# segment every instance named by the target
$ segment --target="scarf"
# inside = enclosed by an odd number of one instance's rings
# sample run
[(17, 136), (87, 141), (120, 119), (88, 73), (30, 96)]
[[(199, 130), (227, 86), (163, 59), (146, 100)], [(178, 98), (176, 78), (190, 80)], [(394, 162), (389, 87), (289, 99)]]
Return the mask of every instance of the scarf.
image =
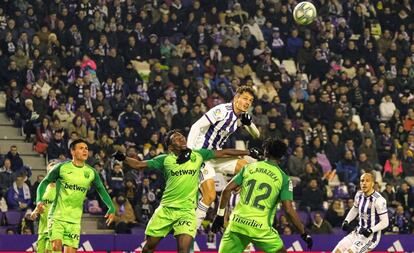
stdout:
[[(28, 186), (24, 182), (23, 187), (24, 198), (25, 200), (27, 199), (31, 199), (30, 190)], [(18, 190), (16, 182), (13, 183), (13, 188), (16, 193), (19, 194), (19, 190)]]

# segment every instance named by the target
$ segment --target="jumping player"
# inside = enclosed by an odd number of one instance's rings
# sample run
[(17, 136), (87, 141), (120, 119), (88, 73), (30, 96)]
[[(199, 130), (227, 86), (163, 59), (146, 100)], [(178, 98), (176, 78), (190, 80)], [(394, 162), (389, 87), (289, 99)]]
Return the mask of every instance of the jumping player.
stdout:
[[(191, 127), (187, 140), (187, 147), (194, 149), (198, 149), (202, 148), (207, 149), (220, 150), (230, 135), (236, 131), (239, 126), (238, 119), (252, 137), (259, 138), (260, 134), (257, 128), (252, 122), (252, 118), (247, 112), (254, 100), (254, 90), (248, 86), (243, 86), (238, 88), (232, 102), (215, 106), (206, 113), (196, 122)], [(246, 160), (237, 158), (231, 158), (227, 159), (216, 159), (206, 162), (202, 172), (200, 187), (202, 197), (199, 202), (196, 210), (197, 222), (197, 227), (199, 227), (206, 216), (207, 210), (214, 201), (216, 197), (215, 185), (214, 181), (215, 171), (220, 172), (224, 175), (228, 174), (233, 175), (237, 173), (247, 162)]]
[(278, 203), (282, 201), (282, 207), (293, 223), (301, 235), (302, 239), (306, 242), (309, 249), (312, 247), (313, 243), (311, 236), (306, 233), (302, 224), (292, 204), (293, 196), (293, 186), (289, 177), (280, 169), (279, 164), (281, 158), (286, 154), (287, 150), (286, 144), (278, 140), (268, 140), (264, 145), (264, 154), (267, 159), (266, 161), (255, 162), (247, 165), (229, 182), (221, 196), (220, 202), (216, 217), (213, 223), (212, 231), (217, 232), (223, 227), (225, 210), (231, 195), (232, 191), (241, 186), (240, 199), (230, 217), (228, 226), (222, 238), (219, 250), (220, 253), (241, 253), (249, 243), (252, 243), (266, 253), (282, 252), (286, 252), (282, 241), (278, 233), (272, 226)]
[(212, 151), (207, 149), (193, 150), (187, 148), (185, 135), (176, 130), (171, 130), (166, 136), (166, 145), (168, 150), (168, 154), (160, 155), (150, 160), (141, 161), (128, 157), (121, 153), (114, 154), (114, 158), (125, 163), (135, 169), (157, 169), (163, 171), (166, 181), (166, 185), (160, 205), (155, 211), (148, 224), (145, 232), (146, 236), (146, 242), (142, 253), (149, 253), (154, 252), (161, 239), (168, 235), (171, 230), (173, 230), (178, 242), (178, 252), (182, 253), (186, 253), (190, 252), (192, 243), (197, 231), (196, 222), (195, 209), (197, 201), (197, 195), (201, 168), (204, 162), (211, 159), (235, 156), (251, 155), (249, 151), (229, 149)]

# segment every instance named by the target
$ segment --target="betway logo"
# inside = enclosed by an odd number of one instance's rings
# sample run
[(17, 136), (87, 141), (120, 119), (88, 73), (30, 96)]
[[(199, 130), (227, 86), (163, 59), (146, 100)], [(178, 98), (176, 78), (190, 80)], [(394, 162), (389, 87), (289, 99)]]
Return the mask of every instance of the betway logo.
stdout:
[(171, 176), (176, 176), (189, 175), (194, 176), (196, 172), (196, 170), (181, 170), (177, 171), (171, 171)]
[(388, 248), (388, 252), (404, 252), (404, 249), (401, 244), (399, 240), (396, 241), (392, 244), (394, 245)]
[(80, 191), (84, 193), (85, 192), (88, 190), (86, 187), (79, 186), (75, 184), (69, 184), (65, 183), (64, 186), (65, 189), (75, 190), (76, 191)]

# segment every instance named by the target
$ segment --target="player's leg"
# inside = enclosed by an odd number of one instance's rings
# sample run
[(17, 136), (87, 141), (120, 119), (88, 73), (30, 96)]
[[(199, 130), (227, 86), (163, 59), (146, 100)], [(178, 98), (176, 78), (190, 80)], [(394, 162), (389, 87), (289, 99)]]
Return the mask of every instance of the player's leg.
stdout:
[(220, 243), (219, 249), (219, 253), (226, 253), (230, 252), (235, 253), (242, 253), (246, 247), (251, 241), (252, 240), (248, 237), (244, 235), (230, 231), (228, 228), (223, 235), (223, 236)]
[(67, 253), (76, 253), (77, 250), (79, 246), (80, 238), (81, 224), (79, 223), (74, 223), (62, 222), (62, 223), (65, 228), (65, 230), (63, 238), (62, 243), (64, 247), (64, 252)]
[(154, 252), (159, 242), (161, 241), (162, 237), (157, 237), (147, 236), (144, 247), (142, 251), (144, 253), (150, 253)]
[(145, 234), (147, 236), (145, 244), (143, 251), (144, 252), (150, 253), (155, 251), (156, 247), (161, 239), (165, 237), (172, 229), (172, 225), (175, 221), (174, 218), (173, 213), (170, 209), (165, 207), (159, 206), (155, 211), (149, 222), (148, 222)]
[(49, 220), (48, 221), (48, 229), (49, 243), (51, 244), (51, 248), (53, 252), (62, 252), (62, 248), (63, 246), (62, 242), (65, 229), (63, 225), (58, 221), (51, 219)]
[(201, 169), (200, 178), (200, 189), (202, 196), (198, 203), (196, 211), (197, 225), (197, 229), (201, 224), (204, 219), (205, 219), (206, 215), (208, 209), (215, 200), (216, 196), (214, 176), (215, 176), (215, 171), (212, 162), (209, 161), (204, 163), (204, 168)]
[(191, 249), (193, 240), (193, 237), (187, 234), (181, 234), (177, 236), (177, 252), (182, 253), (189, 253)]
[[(349, 250), (351, 250), (351, 247), (353, 243), (356, 239), (356, 235), (355, 231), (353, 232), (352, 232), (342, 239), (336, 246), (332, 252), (335, 253), (345, 253), (349, 252), (350, 253)], [(356, 253), (355, 251), (354, 253)]]
[(40, 233), (38, 236), (37, 245), (36, 250), (37, 248), (37, 252), (42, 253), (46, 252), (46, 247), (47, 235), (44, 233)]
[(259, 238), (258, 237), (252, 238), (253, 244), (266, 253), (285, 252), (286, 252), (283, 242), (278, 233), (275, 229), (273, 229), (268, 232)]

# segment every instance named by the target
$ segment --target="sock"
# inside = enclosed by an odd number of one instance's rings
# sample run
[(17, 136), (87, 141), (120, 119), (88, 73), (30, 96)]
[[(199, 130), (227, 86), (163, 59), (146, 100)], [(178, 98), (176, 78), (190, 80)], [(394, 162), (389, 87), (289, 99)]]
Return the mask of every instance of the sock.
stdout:
[(198, 205), (196, 210), (197, 226), (197, 230), (201, 225), (202, 221), (205, 219), (207, 211), (209, 207), (200, 200), (198, 203)]

